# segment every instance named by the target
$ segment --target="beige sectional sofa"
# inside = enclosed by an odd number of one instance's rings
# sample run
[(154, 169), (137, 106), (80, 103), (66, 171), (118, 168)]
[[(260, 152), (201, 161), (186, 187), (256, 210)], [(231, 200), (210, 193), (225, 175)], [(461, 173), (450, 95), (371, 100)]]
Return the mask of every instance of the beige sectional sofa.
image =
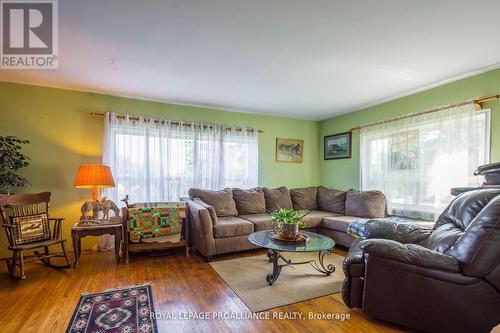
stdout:
[(269, 213), (280, 208), (292, 208), (296, 210), (307, 210), (311, 212), (304, 217), (305, 229), (327, 235), (335, 240), (337, 244), (347, 247), (351, 245), (353, 238), (346, 233), (348, 224), (354, 220), (364, 220), (372, 218), (380, 218), (386, 216), (386, 202), (384, 194), (378, 191), (359, 191), (355, 190), (343, 191), (334, 190), (321, 186), (287, 190), (286, 186), (273, 189), (268, 188), (240, 189), (226, 189), (219, 191), (213, 191), (198, 189), (190, 189), (188, 202), (190, 215), (190, 229), (192, 245), (195, 249), (209, 260), (214, 255), (252, 249), (256, 247), (247, 240), (248, 235), (255, 231), (272, 229), (272, 221)]

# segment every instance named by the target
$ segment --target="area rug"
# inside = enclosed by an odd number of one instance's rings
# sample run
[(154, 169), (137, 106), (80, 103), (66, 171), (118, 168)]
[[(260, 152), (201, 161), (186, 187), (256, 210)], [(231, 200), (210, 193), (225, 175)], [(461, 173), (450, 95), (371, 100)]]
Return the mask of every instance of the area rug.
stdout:
[(66, 332), (77, 333), (84, 333), (121, 332), (133, 333), (137, 332), (146, 333), (158, 333), (156, 319), (150, 314), (154, 313), (153, 299), (150, 284), (144, 284), (119, 289), (107, 290), (103, 292), (97, 293), (82, 294), (77, 307), (73, 315)]
[[(266, 255), (253, 256), (215, 262), (211, 262), (210, 265), (248, 307), (254, 312), (258, 312), (335, 293), (340, 293), (344, 276), (342, 269), (343, 257), (333, 254), (324, 256), (325, 266), (332, 263), (336, 268), (334, 273), (329, 276), (319, 273), (308, 264), (284, 267), (277, 281), (271, 287), (266, 281), (266, 275), (272, 271), (272, 263), (269, 263)], [(317, 259), (318, 253), (283, 253), (284, 257), (296, 262)]]

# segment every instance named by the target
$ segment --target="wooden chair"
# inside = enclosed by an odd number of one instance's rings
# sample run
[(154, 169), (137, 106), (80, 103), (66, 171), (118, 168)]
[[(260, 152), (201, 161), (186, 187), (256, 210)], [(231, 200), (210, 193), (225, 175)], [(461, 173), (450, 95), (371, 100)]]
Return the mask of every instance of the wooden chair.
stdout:
[[(39, 260), (48, 266), (56, 268), (68, 268), (72, 267), (68, 259), (65, 244), (66, 240), (61, 238), (61, 224), (64, 219), (60, 218), (50, 218), (48, 214), (49, 213), (50, 191), (37, 194), (26, 194), (0, 195), (0, 210), (2, 221), (2, 226), (5, 230), (9, 244), (8, 249), (14, 252), (12, 258), (7, 260), (8, 271), (12, 276), (25, 279), (25, 263)], [(52, 257), (65, 257), (66, 265), (56, 265), (50, 262)], [(50, 253), (49, 246), (60, 244), (63, 252)], [(33, 251), (34, 256), (26, 258), (23, 251)], [(33, 229), (44, 234), (43, 236), (30, 234)], [(15, 275), (15, 268), (17, 265), (20, 269), (20, 275)], [(45, 249), (43, 254), (35, 250), (41, 248)], [(34, 223), (29, 219), (38, 219)], [(51, 229), (51, 222), (54, 223)], [(27, 236), (22, 240), (23, 235)], [(20, 223), (24, 220), (24, 224)]]

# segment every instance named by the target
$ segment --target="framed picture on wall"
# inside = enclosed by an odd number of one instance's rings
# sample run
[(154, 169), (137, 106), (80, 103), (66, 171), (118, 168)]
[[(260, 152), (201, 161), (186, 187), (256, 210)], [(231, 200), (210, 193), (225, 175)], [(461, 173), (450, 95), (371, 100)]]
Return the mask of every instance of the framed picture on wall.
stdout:
[(280, 162), (303, 163), (303, 157), (304, 141), (299, 139), (276, 138), (276, 161)]
[(324, 137), (324, 160), (351, 158), (351, 131), (327, 136)]

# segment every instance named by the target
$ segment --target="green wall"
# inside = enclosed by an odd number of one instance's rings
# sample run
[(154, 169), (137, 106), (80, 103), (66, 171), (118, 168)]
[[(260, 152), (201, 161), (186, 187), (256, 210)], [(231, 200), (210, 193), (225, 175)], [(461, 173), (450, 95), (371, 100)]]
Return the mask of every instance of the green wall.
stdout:
[[(345, 115), (319, 122), (224, 111), (206, 108), (183, 106), (82, 92), (0, 82), (0, 135), (14, 135), (32, 141), (24, 150), (31, 158), (31, 165), (21, 173), (32, 182), (32, 188), (18, 190), (33, 192), (52, 191), (52, 215), (66, 218), (64, 236), (70, 240), (70, 226), (77, 221), (81, 203), (89, 198), (90, 192), (72, 186), (78, 166), (85, 163), (97, 163), (101, 162), (103, 127), (102, 117), (89, 116), (88, 112), (104, 112), (109, 111), (123, 114), (140, 115), (184, 121), (192, 121), (252, 127), (257, 127), (265, 132), (259, 135), (259, 185), (264, 186), (280, 186), (296, 187), (322, 184), (340, 189), (359, 188), (359, 131), (353, 131), (352, 159), (324, 161), (322, 154), (323, 136), (343, 132), (357, 126), (409, 113), (421, 111), (443, 105), (452, 104), (479, 97), (500, 93), (500, 69), (492, 71)], [(304, 139), (304, 163), (275, 163), (275, 137), (284, 137)], [(488, 102), (485, 107), (492, 109), (491, 161), (500, 161), (500, 101)], [(4, 233), (0, 232), (0, 258), (8, 254)], [(94, 243), (92, 239), (85, 239), (83, 244), (86, 249)]]
[[(102, 150), (103, 118), (89, 115), (88, 112), (104, 112), (109, 111), (122, 114), (141, 115), (175, 120), (205, 122), (241, 126), (255, 127), (265, 131), (259, 135), (259, 185), (264, 186), (274, 186), (285, 185), (292, 188), (319, 184), (319, 163), (320, 159), (318, 142), (319, 132), (319, 122), (223, 111), (205, 108), (183, 106), (82, 92), (34, 86), (0, 82), (0, 135), (13, 135), (32, 141), (23, 150), (31, 159), (31, 165), (21, 172), (32, 184), (32, 188), (16, 190), (19, 192), (35, 192), (48, 191), (52, 192), (52, 215), (66, 218), (64, 229), (64, 235), (69, 242), (71, 225), (77, 221), (81, 204), (90, 197), (90, 191), (73, 188), (74, 178), (79, 165), (86, 163), (100, 163)], [(285, 163), (275, 162), (275, 137), (296, 138), (304, 140), (304, 163)], [(8, 254), (4, 232), (0, 230), (0, 257), (4, 257)], [(88, 248), (93, 243), (92, 239), (85, 239), (84, 247)]]
[[(344, 132), (361, 125), (402, 115), (427, 110), (435, 107), (462, 102), (467, 100), (492, 95), (500, 94), (500, 69), (498, 69), (475, 76), (450, 83), (445, 85), (351, 113), (322, 121), (320, 127), (320, 137), (321, 153), (323, 149), (323, 136)], [(320, 184), (340, 189), (360, 188), (359, 154), (359, 130), (352, 132), (352, 158), (348, 159), (324, 161), (321, 155), (320, 170)], [(484, 108), (491, 108), (491, 162), (500, 161), (500, 100), (484, 103)]]

